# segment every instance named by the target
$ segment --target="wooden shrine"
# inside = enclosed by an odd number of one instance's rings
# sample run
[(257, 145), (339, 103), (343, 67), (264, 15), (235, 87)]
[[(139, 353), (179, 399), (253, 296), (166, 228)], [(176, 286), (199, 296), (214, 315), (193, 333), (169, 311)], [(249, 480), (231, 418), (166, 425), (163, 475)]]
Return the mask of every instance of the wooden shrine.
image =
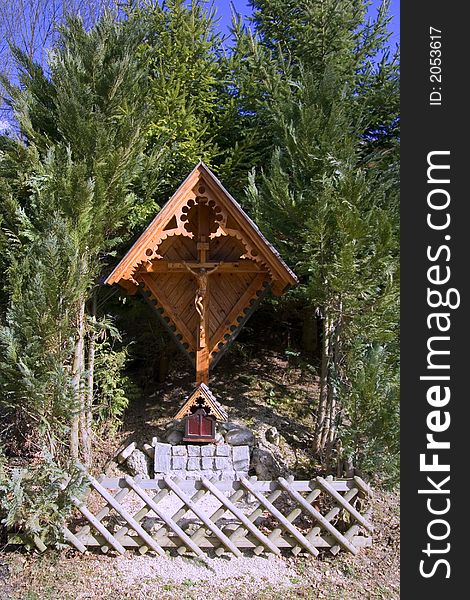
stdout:
[(297, 278), (251, 220), (206, 165), (200, 162), (194, 169), (105, 281), (109, 284), (117, 284), (131, 294), (141, 290), (157, 309), (164, 323), (168, 327), (196, 370), (196, 382), (207, 384), (209, 373), (229, 346), (268, 290), (278, 295), (297, 282)]
[(181, 419), (185, 418), (185, 433), (183, 441), (192, 442), (215, 442), (215, 424), (216, 420), (222, 421), (227, 421), (228, 416), (225, 410), (217, 401), (207, 386), (202, 382), (193, 392), (186, 401), (175, 416), (175, 419)]

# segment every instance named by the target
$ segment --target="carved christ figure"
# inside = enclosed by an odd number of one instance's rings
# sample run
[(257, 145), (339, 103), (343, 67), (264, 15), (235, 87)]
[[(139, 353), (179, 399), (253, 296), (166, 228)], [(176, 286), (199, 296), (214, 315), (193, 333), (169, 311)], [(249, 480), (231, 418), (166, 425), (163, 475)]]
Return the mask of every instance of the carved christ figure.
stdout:
[(220, 264), (209, 270), (202, 267), (197, 270), (193, 270), (186, 262), (184, 264), (187, 270), (196, 278), (198, 285), (194, 302), (195, 308), (199, 316), (199, 328), (200, 336), (199, 334), (200, 346), (203, 347), (206, 345), (205, 332), (205, 299), (207, 294), (208, 282), (208, 277), (212, 274), (219, 268)]

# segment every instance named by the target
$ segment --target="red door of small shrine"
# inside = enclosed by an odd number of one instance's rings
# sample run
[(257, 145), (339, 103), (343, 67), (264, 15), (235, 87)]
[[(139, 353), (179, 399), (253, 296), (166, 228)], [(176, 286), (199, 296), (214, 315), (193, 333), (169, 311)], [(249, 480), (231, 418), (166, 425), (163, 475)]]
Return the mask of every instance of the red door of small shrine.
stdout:
[(215, 418), (212, 416), (208, 416), (203, 408), (200, 408), (193, 414), (186, 418), (185, 427), (185, 434), (184, 441), (193, 441), (204, 442), (215, 441)]

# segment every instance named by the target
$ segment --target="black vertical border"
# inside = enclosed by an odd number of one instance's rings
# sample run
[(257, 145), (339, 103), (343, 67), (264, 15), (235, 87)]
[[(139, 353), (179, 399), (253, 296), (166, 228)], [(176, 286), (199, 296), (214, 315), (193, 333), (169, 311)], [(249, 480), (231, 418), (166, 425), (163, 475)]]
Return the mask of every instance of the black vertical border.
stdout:
[[(402, 245), (402, 312), (401, 316), (402, 346), (401, 354), (402, 376), (401, 459), (402, 463), (401, 486), (402, 543), (401, 552), (401, 598), (448, 599), (470, 597), (468, 591), (470, 527), (470, 478), (468, 474), (470, 459), (470, 348), (468, 316), (468, 288), (470, 248), (470, 194), (467, 180), (470, 176), (469, 102), (468, 98), (470, 23), (464, 14), (466, 3), (409, 0), (401, 2), (401, 44), (402, 56), (401, 79), (402, 148), (401, 179)], [(442, 243), (448, 243), (451, 250), (451, 280), (448, 285), (459, 290), (462, 302), (457, 310), (451, 310), (450, 349), (451, 400), (447, 408), (451, 414), (451, 427), (439, 439), (451, 441), (451, 449), (440, 452), (442, 462), (446, 456), (451, 464), (450, 492), (451, 508), (445, 516), (452, 528), (449, 538), (441, 542), (429, 540), (426, 525), (434, 518), (426, 508), (427, 496), (418, 494), (418, 489), (426, 488), (426, 475), (419, 470), (419, 454), (426, 451), (426, 416), (431, 409), (426, 400), (426, 390), (430, 384), (419, 379), (426, 371), (427, 351), (426, 344), (430, 333), (425, 320), (430, 310), (427, 305), (427, 270), (430, 264), (426, 256), (427, 245), (437, 247)], [(447, 232), (432, 231), (427, 225), (427, 197), (430, 187), (426, 179), (427, 153), (436, 150), (450, 150), (450, 186), (445, 186), (451, 193), (451, 224)], [(428, 31), (431, 26), (442, 30), (442, 106), (429, 106), (429, 95), (434, 84), (429, 81), (430, 40)], [(425, 558), (427, 571), (439, 557), (450, 562), (450, 579), (445, 578), (447, 570), (443, 565), (437, 568), (435, 575), (426, 579), (419, 574), (419, 562)], [(443, 548), (449, 541), (450, 551), (444, 554), (434, 554), (429, 559), (422, 551), (429, 541), (434, 548)], [(445, 473), (436, 473), (435, 480), (442, 480)], [(444, 242), (444, 233), (452, 236), (450, 241)]]

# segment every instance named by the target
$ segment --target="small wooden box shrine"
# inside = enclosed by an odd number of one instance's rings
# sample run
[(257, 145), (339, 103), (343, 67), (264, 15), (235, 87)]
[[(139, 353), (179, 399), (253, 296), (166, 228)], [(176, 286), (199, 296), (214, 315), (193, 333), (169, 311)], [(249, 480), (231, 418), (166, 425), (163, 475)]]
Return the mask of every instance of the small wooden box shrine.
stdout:
[(227, 413), (217, 401), (207, 386), (202, 383), (195, 389), (175, 416), (175, 420), (185, 418), (185, 435), (182, 441), (214, 443), (216, 431), (215, 426), (217, 420), (222, 421), (226, 421), (228, 417)]

